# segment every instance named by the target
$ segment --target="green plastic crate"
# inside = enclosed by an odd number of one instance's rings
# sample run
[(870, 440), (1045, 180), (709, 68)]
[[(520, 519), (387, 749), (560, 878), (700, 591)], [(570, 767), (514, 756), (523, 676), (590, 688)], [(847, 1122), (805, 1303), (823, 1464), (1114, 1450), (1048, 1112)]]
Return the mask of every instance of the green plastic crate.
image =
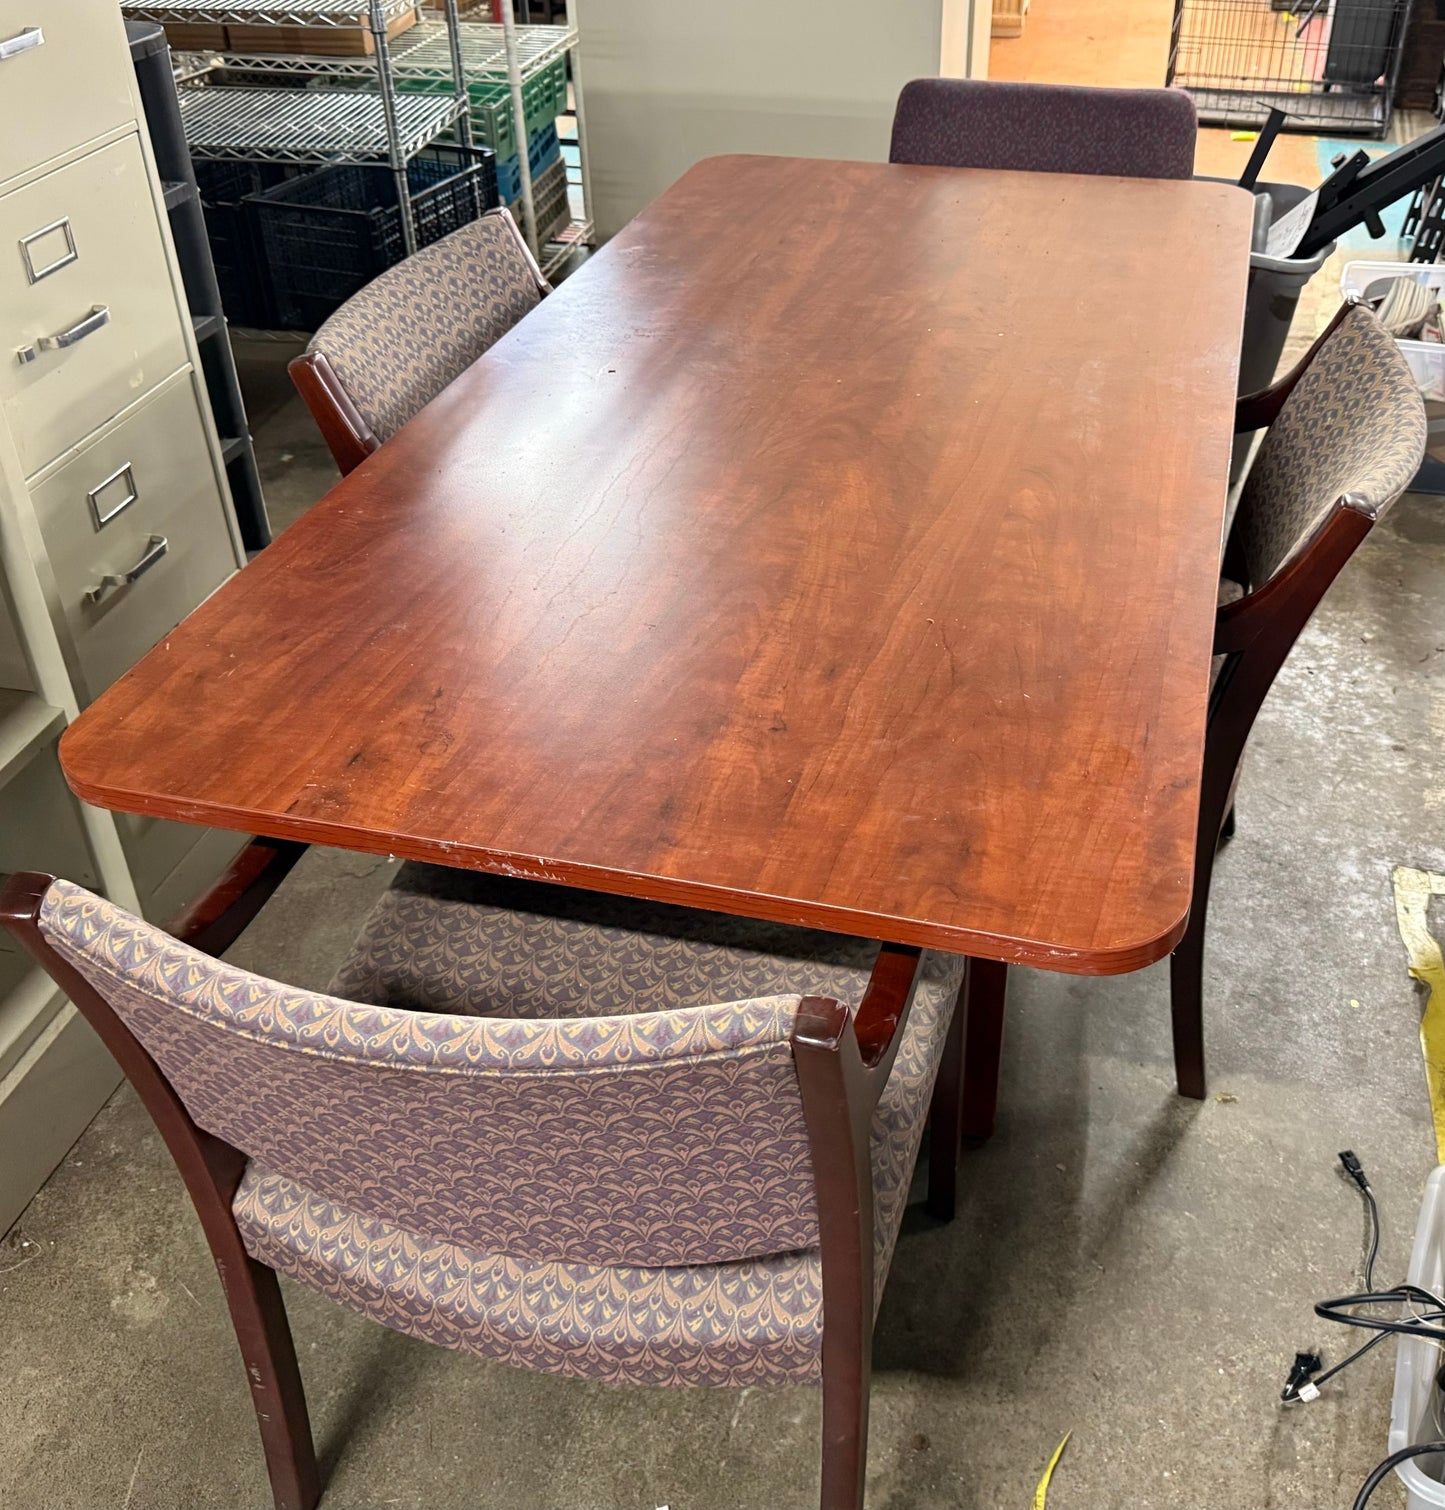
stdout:
[[(471, 80), (468, 85), (473, 140), (476, 145), (490, 147), (500, 161), (517, 155), (518, 148), (509, 85), (505, 80)], [(565, 58), (558, 58), (522, 85), (523, 108), (529, 134), (547, 125), (567, 109), (567, 79)], [(402, 79), (399, 86), (406, 92), (449, 93), (449, 87), (441, 81)]]

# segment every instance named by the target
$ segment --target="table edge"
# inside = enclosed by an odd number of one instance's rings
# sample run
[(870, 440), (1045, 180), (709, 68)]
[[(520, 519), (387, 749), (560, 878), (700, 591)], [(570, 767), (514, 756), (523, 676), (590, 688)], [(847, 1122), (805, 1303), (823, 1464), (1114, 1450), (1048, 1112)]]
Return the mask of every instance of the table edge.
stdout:
[(85, 802), (104, 809), (254, 835), (433, 864), (787, 924), (1081, 976), (1115, 976), (1140, 970), (1170, 954), (1187, 924), (1189, 898), (1184, 898), (1178, 918), (1158, 935), (1123, 945), (1093, 948), (1067, 947), (912, 919), (666, 877), (493, 850), (400, 834), (384, 836), (317, 819), (267, 815), (264, 826), (257, 826), (254, 813), (205, 803), (169, 801), (90, 782), (72, 772), (65, 760), (65, 734), (59, 743), (62, 771), (72, 791)]

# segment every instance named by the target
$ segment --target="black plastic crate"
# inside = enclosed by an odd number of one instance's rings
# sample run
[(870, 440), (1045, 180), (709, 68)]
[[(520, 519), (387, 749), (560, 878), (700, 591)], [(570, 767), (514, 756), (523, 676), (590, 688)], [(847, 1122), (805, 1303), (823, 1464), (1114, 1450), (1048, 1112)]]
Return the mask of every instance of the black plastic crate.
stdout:
[(295, 178), (300, 170), (291, 166), (249, 161), (198, 161), (194, 165), (217, 280), (226, 317), (234, 325), (266, 329), (277, 326), (275, 301), (252, 210), (247, 202), (251, 197)]
[[(389, 167), (336, 166), (311, 173), (252, 197), (248, 202), (270, 277), (281, 327), (313, 331), (342, 303), (405, 255), (395, 182)], [(498, 204), (494, 155), (489, 149), (434, 146), (410, 161), (408, 174), (418, 246), (428, 245), (473, 220)]]

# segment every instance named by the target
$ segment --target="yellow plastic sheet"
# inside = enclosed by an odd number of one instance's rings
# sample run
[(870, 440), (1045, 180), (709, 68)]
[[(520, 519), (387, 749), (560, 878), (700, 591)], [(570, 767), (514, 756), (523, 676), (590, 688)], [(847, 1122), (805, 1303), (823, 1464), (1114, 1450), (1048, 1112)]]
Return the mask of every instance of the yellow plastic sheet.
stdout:
[(1036, 1489), (1033, 1501), (1033, 1510), (1047, 1510), (1047, 1496), (1053, 1475), (1072, 1433), (1070, 1429), (1065, 1435), (1054, 1452)]
[(1410, 975), (1427, 986), (1428, 994), (1421, 1020), (1421, 1041), (1437, 1145), (1437, 1162), (1445, 1164), (1445, 964), (1440, 943), (1429, 931), (1428, 907), (1432, 896), (1445, 895), (1445, 875), (1398, 866), (1393, 873), (1397, 925), (1408, 956)]

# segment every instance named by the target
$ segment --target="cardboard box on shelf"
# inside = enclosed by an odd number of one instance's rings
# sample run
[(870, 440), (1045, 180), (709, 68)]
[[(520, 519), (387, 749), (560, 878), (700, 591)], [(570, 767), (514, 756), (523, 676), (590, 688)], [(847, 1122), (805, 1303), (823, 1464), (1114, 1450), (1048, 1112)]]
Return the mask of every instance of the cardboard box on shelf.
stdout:
[(211, 52), (224, 51), (227, 45), (226, 28), (220, 24), (211, 25), (166, 23), (164, 29), (170, 49), (179, 52)]
[[(342, 57), (367, 56), (374, 54), (375, 44), (366, 15), (359, 12), (355, 26), (233, 25), (226, 27), (229, 51), (239, 53)], [(415, 10), (409, 10), (391, 19), (387, 27), (387, 40), (392, 40), (414, 26), (418, 19)]]

